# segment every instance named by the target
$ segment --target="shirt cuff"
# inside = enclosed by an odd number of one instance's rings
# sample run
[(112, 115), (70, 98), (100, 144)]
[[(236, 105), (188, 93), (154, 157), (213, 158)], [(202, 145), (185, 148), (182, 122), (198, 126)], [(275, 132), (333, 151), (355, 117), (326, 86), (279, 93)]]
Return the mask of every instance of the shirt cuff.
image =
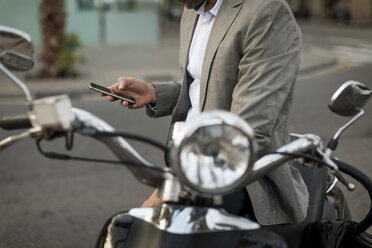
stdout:
[(151, 103), (147, 105), (149, 106), (147, 107), (149, 107), (151, 111), (156, 112), (156, 104)]

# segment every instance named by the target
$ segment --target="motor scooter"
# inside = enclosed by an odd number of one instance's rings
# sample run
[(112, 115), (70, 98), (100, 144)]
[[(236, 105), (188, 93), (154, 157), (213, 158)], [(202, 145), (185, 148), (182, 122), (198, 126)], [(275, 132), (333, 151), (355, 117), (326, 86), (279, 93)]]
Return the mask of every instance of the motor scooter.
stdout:
[[(365, 218), (359, 222), (351, 222), (347, 204), (342, 193), (336, 185), (338, 181), (345, 185), (351, 191), (354, 187), (341, 173), (345, 173), (359, 181), (367, 190), (372, 199), (372, 184), (368, 176), (351, 165), (332, 157), (342, 133), (364, 114), (363, 108), (372, 94), (371, 90), (362, 83), (351, 81), (345, 83), (334, 93), (329, 106), (332, 111), (340, 115), (352, 117), (349, 121), (339, 129), (327, 146), (323, 148), (323, 140), (315, 134), (293, 134), (293, 141), (255, 160), (254, 130), (243, 119), (231, 113), (223, 111), (212, 111), (203, 113), (193, 121), (176, 123), (172, 135), (172, 146), (168, 148), (158, 142), (143, 136), (117, 131), (105, 121), (84, 110), (73, 108), (68, 95), (51, 96), (39, 99), (32, 99), (29, 88), (10, 71), (26, 71), (32, 68), (34, 61), (33, 48), (30, 36), (22, 31), (0, 25), (0, 70), (24, 92), (26, 99), (27, 115), (3, 117), (0, 121), (0, 127), (8, 130), (27, 129), (21, 133), (0, 140), (0, 151), (20, 140), (27, 138), (35, 139), (39, 152), (50, 159), (76, 159), (94, 162), (110, 162), (123, 164), (142, 183), (158, 189), (158, 196), (164, 203), (152, 208), (135, 208), (113, 215), (104, 225), (97, 239), (96, 248), (123, 247), (161, 247), (165, 248), (184, 247), (321, 247), (372, 247), (372, 236), (365, 232), (372, 222), (372, 207)], [(309, 189), (310, 200), (306, 219), (301, 223), (270, 226), (262, 226), (249, 218), (230, 214), (218, 207), (222, 202), (223, 196), (236, 191), (260, 178), (284, 163), (295, 160), (297, 165)], [(75, 133), (91, 137), (104, 144), (115, 154), (119, 161), (106, 161), (101, 159), (74, 157), (69, 155), (45, 151), (41, 141), (66, 138), (66, 147), (72, 149), (71, 135)], [(145, 142), (166, 152), (170, 162), (170, 167), (159, 167), (144, 159), (126, 140), (130, 139)]]

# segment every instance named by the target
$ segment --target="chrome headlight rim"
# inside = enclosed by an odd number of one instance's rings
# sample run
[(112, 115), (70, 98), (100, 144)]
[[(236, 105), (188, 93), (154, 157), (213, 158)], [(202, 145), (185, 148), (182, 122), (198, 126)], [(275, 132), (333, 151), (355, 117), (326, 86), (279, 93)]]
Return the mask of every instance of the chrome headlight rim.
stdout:
[[(214, 111), (203, 112), (184, 126), (184, 130), (182, 130), (182, 140), (179, 141), (175, 151), (174, 168), (184, 189), (190, 193), (195, 193), (202, 196), (221, 195), (225, 195), (233, 192), (243, 187), (245, 182), (249, 176), (253, 164), (254, 148), (254, 131), (242, 118), (230, 112), (221, 110), (212, 110)], [(189, 180), (185, 175), (182, 169), (181, 160), (181, 155), (184, 145), (195, 132), (201, 128), (215, 125), (224, 125), (231, 126), (239, 131), (246, 136), (249, 142), (249, 153), (250, 155), (246, 169), (240, 178), (231, 184), (220, 188), (207, 189), (199, 186)]]

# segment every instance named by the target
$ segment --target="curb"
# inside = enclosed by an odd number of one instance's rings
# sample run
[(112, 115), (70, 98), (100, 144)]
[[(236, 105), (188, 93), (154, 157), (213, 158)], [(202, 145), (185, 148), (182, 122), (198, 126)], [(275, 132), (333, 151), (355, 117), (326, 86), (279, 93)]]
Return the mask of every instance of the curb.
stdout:
[[(66, 94), (70, 96), (72, 98), (76, 98), (83, 95), (92, 95), (95, 93), (89, 91), (85, 89), (68, 89), (64, 90), (60, 89), (62, 90), (49, 90), (31, 91), (31, 94), (34, 99), (38, 99), (41, 98), (55, 95)], [(14, 93), (0, 94), (0, 98), (11, 98), (22, 97), (25, 95), (21, 92), (17, 93)]]
[(55, 95), (66, 94), (70, 96), (71, 98), (75, 98), (81, 96), (81, 95), (94, 94), (94, 92), (91, 92), (85, 89), (68, 89), (64, 90), (49, 90), (51, 91), (45, 90), (37, 91), (33, 92), (33, 95), (36, 99), (46, 97)]
[[(70, 88), (72, 87), (66, 87), (65, 89), (49, 90), (42, 89), (38, 90), (31, 90), (32, 95), (35, 99), (55, 95), (64, 94), (68, 94), (72, 98), (77, 98), (84, 95), (93, 95), (94, 93), (86, 88), (80, 87)], [(316, 71), (323, 70), (336, 65), (341, 61), (333, 56), (331, 58), (324, 60), (323, 58), (323, 62), (315, 63), (311, 62), (311, 65), (301, 68), (301, 65), (297, 76), (301, 76), (316, 72)], [(0, 98), (10, 98), (23, 97), (23, 93), (21, 91), (17, 92), (10, 92), (2, 94), (0, 92)], [(309, 60), (312, 61), (313, 59)]]

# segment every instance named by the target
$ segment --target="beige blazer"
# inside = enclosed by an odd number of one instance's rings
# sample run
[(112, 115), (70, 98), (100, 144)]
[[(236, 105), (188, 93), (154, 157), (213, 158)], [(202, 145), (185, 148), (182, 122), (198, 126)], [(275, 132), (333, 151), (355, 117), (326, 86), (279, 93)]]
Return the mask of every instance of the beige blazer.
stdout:
[[(300, 50), (302, 39), (301, 33), (285, 0), (224, 0), (219, 10), (209, 38), (202, 69), (200, 96), (200, 111), (219, 109), (227, 110), (237, 114), (245, 119), (253, 128), (256, 134), (257, 150), (258, 154), (274, 150), (288, 142), (288, 120), (295, 79), (298, 70)], [(284, 165), (246, 187), (251, 198), (255, 214), (259, 222), (264, 225), (299, 222), (306, 217), (308, 201), (308, 194), (306, 186), (297, 170), (288, 165)], [(157, 104), (155, 112), (147, 110), (148, 116), (157, 117), (173, 114), (172, 122), (185, 120), (190, 105), (188, 97), (187, 68), (188, 53), (194, 29), (198, 16), (194, 10), (185, 9), (181, 20), (180, 31), (180, 42), (179, 63), (184, 76), (180, 82), (154, 83), (157, 93)]]

